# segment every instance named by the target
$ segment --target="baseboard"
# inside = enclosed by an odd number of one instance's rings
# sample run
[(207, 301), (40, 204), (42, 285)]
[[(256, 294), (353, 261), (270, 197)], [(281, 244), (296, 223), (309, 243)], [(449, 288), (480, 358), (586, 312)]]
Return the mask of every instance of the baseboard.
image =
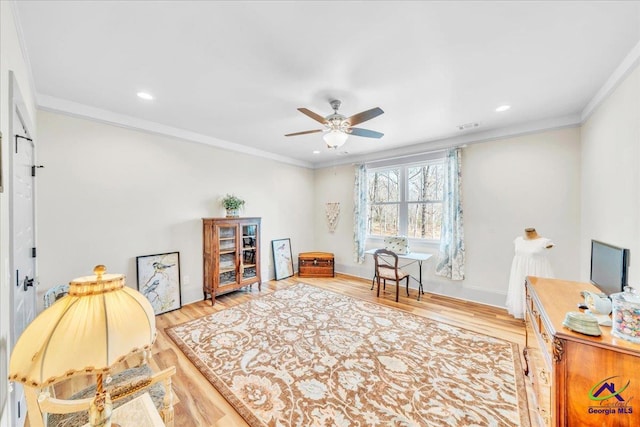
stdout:
[[(496, 307), (501, 308), (505, 308), (506, 294), (495, 292), (485, 290), (478, 287), (471, 286), (465, 282), (451, 281), (442, 278), (434, 279), (433, 277), (423, 278), (423, 287), (426, 292), (449, 297), (465, 301), (469, 301)], [(350, 279), (360, 280), (371, 283), (372, 277), (372, 267), (367, 265), (355, 266), (336, 265), (336, 275), (343, 276)], [(201, 289), (190, 289), (182, 289), (182, 306), (203, 300)], [(418, 285), (415, 280), (410, 280), (410, 288), (417, 289)]]
[[(463, 281), (451, 281), (443, 278), (423, 277), (423, 291), (435, 294), (501, 308), (505, 308), (505, 302), (506, 296), (501, 293), (486, 290), (476, 287), (470, 286)], [(357, 266), (336, 265), (336, 273), (350, 277), (368, 281), (372, 281), (372, 267), (367, 265)], [(419, 287), (416, 280), (411, 280), (409, 288), (416, 289)]]

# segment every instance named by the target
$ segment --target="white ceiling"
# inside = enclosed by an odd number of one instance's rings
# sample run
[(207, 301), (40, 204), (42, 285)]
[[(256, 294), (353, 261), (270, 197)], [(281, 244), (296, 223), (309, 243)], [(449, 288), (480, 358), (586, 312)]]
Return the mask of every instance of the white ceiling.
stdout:
[[(551, 127), (580, 122), (581, 113), (640, 40), (640, 2), (549, 1), (533, 2), (272, 1), (18, 1), (15, 5), (40, 104), (43, 108), (73, 113), (263, 155), (303, 165), (323, 165), (365, 158), (383, 149), (393, 152), (424, 150), (445, 144), (536, 127)], [(303, 106), (325, 116), (332, 112), (328, 102), (332, 98), (343, 100), (340, 112), (347, 116), (378, 106), (386, 113), (358, 126), (385, 133), (381, 140), (351, 136), (339, 152), (328, 150), (319, 134), (284, 138), (286, 133), (319, 128), (319, 124), (295, 109)], [(135, 96), (139, 90), (154, 94), (155, 101), (143, 101)], [(474, 130), (458, 131), (458, 124), (480, 123)], [(503, 103), (513, 106), (508, 112), (496, 113), (494, 109)]]

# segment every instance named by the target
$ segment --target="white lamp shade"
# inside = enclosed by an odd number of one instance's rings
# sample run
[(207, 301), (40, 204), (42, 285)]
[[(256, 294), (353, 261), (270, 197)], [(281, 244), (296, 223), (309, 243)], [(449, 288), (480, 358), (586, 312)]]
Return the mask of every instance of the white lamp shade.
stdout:
[(343, 145), (346, 141), (349, 135), (345, 133), (338, 130), (331, 130), (323, 135), (324, 140), (330, 148), (337, 148)]
[(124, 285), (124, 275), (109, 274), (102, 276), (87, 276), (70, 283), (70, 293), (42, 312), (27, 326), (14, 347), (9, 366), (10, 380), (17, 381), (36, 387), (47, 385), (78, 373), (106, 373), (111, 366), (124, 360), (130, 355), (150, 348), (156, 337), (155, 315), (151, 303), (139, 292)]

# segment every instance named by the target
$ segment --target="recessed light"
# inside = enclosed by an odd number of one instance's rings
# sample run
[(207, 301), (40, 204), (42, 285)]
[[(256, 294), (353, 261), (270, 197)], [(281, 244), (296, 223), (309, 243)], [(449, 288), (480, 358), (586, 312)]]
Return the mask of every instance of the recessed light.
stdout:
[(495, 111), (498, 112), (503, 112), (508, 110), (512, 107), (509, 105), (502, 105), (498, 107), (497, 107)]
[(146, 100), (153, 100), (154, 98), (151, 94), (144, 92), (138, 92), (137, 95), (140, 98)]
[(320, 151), (319, 150), (315, 150), (314, 149), (313, 154), (320, 154)]

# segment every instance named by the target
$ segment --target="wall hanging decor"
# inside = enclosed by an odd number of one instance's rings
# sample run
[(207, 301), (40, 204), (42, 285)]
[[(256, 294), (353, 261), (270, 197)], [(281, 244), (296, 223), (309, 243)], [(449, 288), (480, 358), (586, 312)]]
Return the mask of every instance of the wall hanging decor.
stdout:
[(328, 227), (330, 232), (334, 232), (336, 228), (338, 222), (340, 211), (340, 202), (329, 202), (325, 204), (325, 211), (327, 222)]
[(150, 301), (156, 315), (181, 308), (181, 292), (180, 277), (179, 252), (172, 252), (160, 254), (140, 256), (136, 257), (138, 286), (138, 290)]
[(289, 237), (284, 239), (272, 240), (273, 257), (274, 261), (275, 279), (278, 280), (293, 276), (294, 272), (292, 254), (290, 241)]

